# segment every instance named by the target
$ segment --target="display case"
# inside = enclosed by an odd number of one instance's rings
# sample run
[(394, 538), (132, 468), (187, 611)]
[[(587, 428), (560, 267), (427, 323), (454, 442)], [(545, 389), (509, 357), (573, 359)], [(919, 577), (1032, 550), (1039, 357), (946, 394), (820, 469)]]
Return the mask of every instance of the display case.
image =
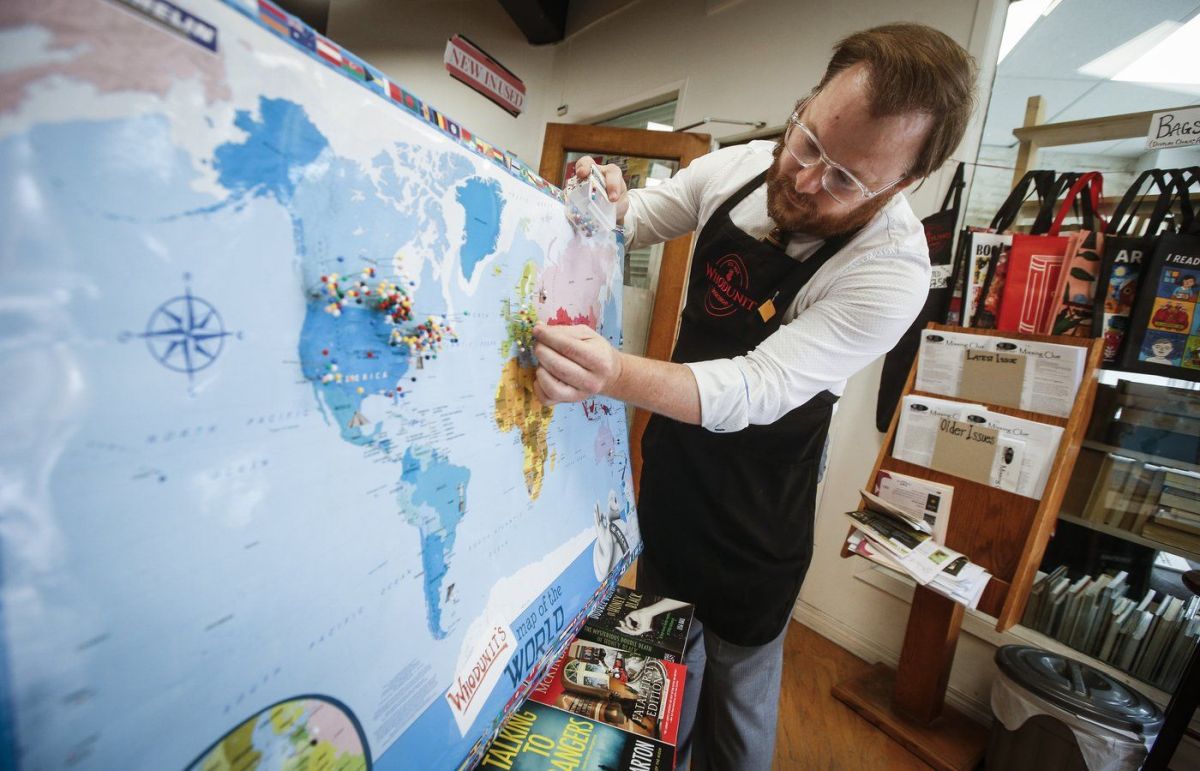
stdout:
[(1200, 631), (1200, 601), (1185, 588), (1181, 575), (1200, 566), (1200, 390), (1198, 384), (1108, 370), (1103, 370), (1086, 436), (1059, 511), (1058, 525), (1045, 553), (1021, 624), (1054, 638), (1085, 655), (1104, 662), (1164, 691), (1174, 691)]

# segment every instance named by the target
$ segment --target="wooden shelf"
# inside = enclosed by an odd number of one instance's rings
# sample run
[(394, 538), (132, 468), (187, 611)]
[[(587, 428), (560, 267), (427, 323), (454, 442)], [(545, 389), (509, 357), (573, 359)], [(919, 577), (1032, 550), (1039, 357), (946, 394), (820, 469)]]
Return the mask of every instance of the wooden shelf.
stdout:
[(1107, 444), (1091, 440), (1083, 440), (1082, 446), (1090, 449), (1122, 456), (1159, 465), (1200, 473), (1200, 465), (1184, 461), (1146, 453), (1131, 449)]
[[(1077, 650), (1052, 637), (1046, 635), (1035, 628), (1019, 624), (1003, 633), (995, 632), (995, 619), (982, 611), (967, 609), (964, 615), (964, 631), (994, 647), (1010, 644), (1021, 644), (1030, 645), (1069, 657), (1079, 658), (1134, 689), (1140, 690), (1160, 707), (1165, 707), (1172, 694), (1163, 691), (1157, 686), (1143, 681), (1123, 670), (1118, 669), (1108, 662)], [(917, 584), (911, 577), (902, 572), (878, 563), (870, 563), (869, 569), (856, 574), (857, 579), (901, 601), (908, 602)], [(1200, 731), (1200, 714), (1197, 714), (1196, 728)]]
[[(1082, 144), (1093, 142), (1147, 137), (1153, 115), (1157, 112), (1170, 111), (1171, 108), (1049, 124), (1043, 123), (1046, 110), (1044, 98), (1038, 94), (1027, 99), (1023, 126), (1013, 129), (1013, 135), (1018, 139), (1018, 154), (1015, 166), (1013, 180), (1014, 185), (1028, 170), (1036, 167), (1037, 152), (1042, 148)], [(1188, 109), (1181, 107), (1173, 109)]]
[(1200, 563), (1200, 553), (1193, 552), (1168, 544), (1153, 540), (1127, 530), (1106, 524), (1083, 519), (1075, 515), (1064, 512), (1060, 512), (1058, 516), (1060, 520), (1093, 530), (1114, 537), (1139, 544), (1156, 550), (1170, 553), (1182, 557), (1191, 561)]
[[(1035, 123), (1014, 129), (1012, 133), (1020, 142), (1031, 142), (1040, 148), (1144, 137), (1148, 134), (1152, 117), (1157, 112), (1171, 112), (1171, 108), (1049, 124)], [(1188, 107), (1173, 108), (1182, 111)], [(1030, 97), (1035, 100), (1042, 97)]]

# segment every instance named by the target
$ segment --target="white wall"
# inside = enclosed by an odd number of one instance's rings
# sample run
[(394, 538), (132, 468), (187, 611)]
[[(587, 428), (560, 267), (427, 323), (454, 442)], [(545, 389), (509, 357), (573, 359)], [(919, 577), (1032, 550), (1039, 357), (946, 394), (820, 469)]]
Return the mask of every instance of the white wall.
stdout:
[[(568, 35), (556, 73), (561, 103), (568, 105), (567, 116), (550, 120), (584, 123), (658, 96), (679, 92), (676, 125), (685, 125), (709, 117), (766, 122), (768, 126), (783, 124), (795, 102), (818, 82), (836, 40), (869, 26), (898, 21), (920, 22), (936, 27), (966, 46), (980, 18), (992, 18), (992, 9), (1005, 6), (1001, 0), (914, 0), (902, 3), (879, 3), (872, 0), (855, 0), (796, 2), (792, 0), (743, 0), (729, 3), (712, 0), (640, 0), (586, 0), (572, 3), (568, 31), (584, 21), (582, 30)], [(932, 210), (940, 201), (940, 173), (912, 197), (920, 215)], [(744, 133), (746, 126), (713, 124), (696, 129), (719, 137)], [(984, 81), (985, 93), (990, 83), (990, 75)]]
[[(536, 169), (539, 163), (545, 124), (557, 105), (549, 85), (558, 48), (551, 46), (532, 47), (496, 0), (338, 0), (332, 3), (327, 36), (384, 72), (387, 77), (492, 144), (515, 153)], [(442, 61), (447, 40), (455, 33), (464, 35), (515, 74), (526, 84), (525, 109), (517, 118), (450, 76)]]

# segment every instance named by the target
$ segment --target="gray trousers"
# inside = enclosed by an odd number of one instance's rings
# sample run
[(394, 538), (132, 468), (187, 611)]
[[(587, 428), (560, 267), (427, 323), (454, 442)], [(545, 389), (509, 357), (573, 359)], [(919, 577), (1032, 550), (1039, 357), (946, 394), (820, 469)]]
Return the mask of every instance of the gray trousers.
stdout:
[(700, 771), (770, 771), (775, 751), (776, 728), (786, 627), (777, 638), (761, 646), (739, 646), (722, 640), (694, 619), (683, 663), (688, 667), (677, 748), (676, 770)]
[[(761, 646), (738, 646), (722, 639), (693, 617), (683, 662), (687, 670), (677, 743), (676, 771), (712, 771), (770, 771), (773, 762), (783, 659), (783, 648), (787, 627), (773, 640)], [(647, 593), (671, 596), (644, 555), (638, 567), (638, 589)]]

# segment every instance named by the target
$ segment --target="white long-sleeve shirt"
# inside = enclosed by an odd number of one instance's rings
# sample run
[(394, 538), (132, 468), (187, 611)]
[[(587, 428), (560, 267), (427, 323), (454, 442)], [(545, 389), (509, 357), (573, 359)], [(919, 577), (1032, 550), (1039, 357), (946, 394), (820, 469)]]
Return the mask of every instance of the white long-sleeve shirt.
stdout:
[[(699, 386), (702, 426), (711, 431), (738, 431), (751, 424), (770, 424), (825, 389), (840, 397), (849, 377), (892, 348), (919, 313), (928, 291), (930, 267), (923, 227), (902, 194), (897, 194), (846, 246), (817, 271), (782, 314), (781, 327), (747, 355), (688, 364)], [(659, 186), (629, 192), (630, 208), (623, 221), (628, 248), (638, 248), (700, 230), (721, 203), (771, 164), (773, 142), (758, 141), (719, 150), (698, 159)], [(763, 238), (774, 226), (766, 211), (766, 184), (747, 195), (729, 214), (733, 224), (754, 238)], [(789, 255), (801, 261), (816, 251), (823, 240), (794, 234), (786, 249)]]

